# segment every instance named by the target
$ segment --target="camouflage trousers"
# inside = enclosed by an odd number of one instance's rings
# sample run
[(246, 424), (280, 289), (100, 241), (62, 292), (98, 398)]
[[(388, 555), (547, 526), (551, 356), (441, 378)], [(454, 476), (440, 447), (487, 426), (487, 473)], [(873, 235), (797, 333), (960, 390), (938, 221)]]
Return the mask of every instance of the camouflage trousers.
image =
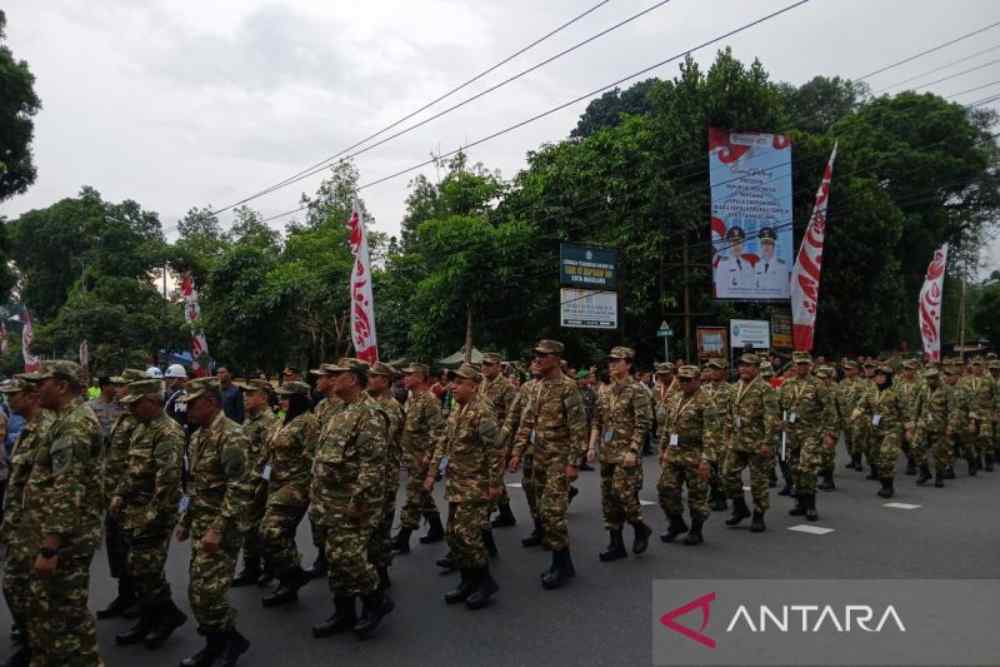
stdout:
[(32, 603), (31, 590), (31, 584), (34, 558), (37, 554), (37, 545), (30, 541), (25, 543), (10, 543), (5, 563), (3, 579), (3, 592), (14, 623), (26, 631)]
[(561, 462), (542, 464), (535, 460), (532, 470), (532, 488), (536, 498), (537, 511), (544, 530), (543, 544), (548, 549), (558, 551), (569, 547), (567, 517), (569, 502), (569, 492), (570, 482), (565, 472), (565, 464)]
[(166, 529), (162, 528), (145, 533), (137, 531), (130, 535), (127, 565), (128, 573), (134, 584), (137, 597), (141, 603), (146, 604), (171, 599), (171, 589), (164, 572), (171, 540), (173, 522)]
[(334, 595), (365, 595), (375, 591), (379, 581), (376, 571), (368, 557), (369, 546), (373, 529), (368, 522), (355, 522), (345, 518), (338, 525), (326, 527), (326, 554), (329, 565), (329, 588)]
[(935, 473), (943, 473), (947, 467), (953, 464), (954, 454), (951, 443), (944, 433), (924, 433), (915, 451), (916, 453), (915, 459), (917, 464), (921, 465), (928, 462), (928, 457), (933, 459)]
[(836, 444), (832, 447), (825, 446), (821, 440), (820, 455), (820, 459), (818, 471), (821, 473), (831, 473), (835, 470), (836, 453), (837, 451)]
[(488, 521), (493, 501), (450, 502), (446, 537), (451, 557), (459, 568), (477, 568), (486, 566), (488, 557), (483, 535), (484, 527)]
[(709, 515), (708, 493), (709, 483), (697, 474), (702, 461), (701, 451), (694, 449), (669, 450), (657, 484), (659, 503), (667, 517), (683, 514), (682, 489), (686, 485), (688, 508), (692, 518), (699, 517), (704, 518)]
[(976, 454), (983, 457), (992, 453), (992, 428), (985, 427), (980, 429), (979, 435), (970, 436), (970, 450), (974, 450)]
[(900, 438), (898, 434), (890, 433), (883, 436), (880, 441), (878, 462), (879, 478), (883, 480), (893, 480), (895, 477), (897, 460), (900, 453)]
[(390, 543), (391, 530), (394, 522), (397, 490), (399, 483), (399, 469), (398, 465), (386, 475), (386, 489), (382, 507), (381, 518), (376, 524), (373, 530), (369, 541), (368, 556), (373, 565), (380, 567), (387, 567), (391, 564), (393, 555)]
[(401, 511), (401, 528), (415, 530), (419, 527), (420, 517), (439, 513), (432, 494), (423, 489), (423, 482), (428, 472), (426, 466), (411, 466), (408, 471), (408, 476), (406, 486), (406, 499)]
[(308, 508), (308, 500), (299, 505), (271, 503), (268, 504), (258, 529), (257, 538), (268, 571), (280, 575), (300, 566), (301, 560), (295, 541), (296, 531)]
[(55, 572), (47, 578), (31, 577), (30, 588), (32, 602), (27, 624), (27, 631), (32, 653), (31, 667), (96, 667), (104, 664), (98, 652), (94, 617), (88, 609), (88, 600), (90, 567), (94, 553), (93, 548), (80, 548), (61, 551)]
[(128, 550), (127, 539), (127, 533), (122, 527), (119, 519), (108, 513), (105, 517), (105, 543), (110, 574), (112, 578), (119, 579), (128, 576), (127, 563), (127, 554)]
[(619, 530), (625, 522), (632, 524), (642, 522), (641, 508), (638, 496), (643, 484), (643, 469), (640, 462), (630, 468), (619, 463), (602, 463), (600, 467), (602, 508), (605, 528)]
[(325, 553), (326, 548), (327, 530), (324, 526), (317, 524), (311, 515), (309, 516), (312, 542), (318, 553)]
[(742, 471), (749, 466), (751, 483), (751, 494), (755, 508), (763, 512), (769, 510), (769, 482), (770, 470), (774, 464), (774, 455), (762, 456), (759, 452), (735, 450), (731, 449), (727, 455), (723, 473), (725, 490), (727, 497), (732, 498), (743, 497)]
[(259, 535), (261, 522), (265, 514), (267, 502), (267, 482), (259, 485), (248, 511), (250, 523), (249, 528), (244, 537), (242, 545), (244, 564), (253, 563), (260, 563), (264, 556), (263, 544), (261, 543)]
[(205, 520), (194, 524), (191, 531), (191, 558), (189, 568), (189, 582), (188, 593), (191, 608), (202, 632), (222, 632), (228, 630), (236, 620), (237, 612), (229, 603), (228, 596), (238, 557), (240, 547), (243, 542), (244, 535), (234, 531), (224, 536), (219, 550), (211, 555), (203, 549), (201, 542), (210, 524)]
[(793, 472), (793, 483), (797, 492), (801, 494), (815, 494), (817, 483), (816, 476), (823, 466), (825, 446), (819, 436), (806, 435), (799, 438), (799, 442), (792, 446), (787, 448), (788, 462)]
[(522, 489), (525, 494), (530, 513), (534, 519), (540, 520), (538, 508), (538, 499), (537, 490), (534, 473), (534, 459), (533, 454), (528, 453), (524, 455), (522, 465)]
[(722, 473), (727, 451), (727, 447), (725, 442), (713, 443), (706, 442), (704, 453), (704, 457), (709, 463), (710, 467), (710, 471), (708, 483), (710, 489), (723, 493), (724, 482)]
[(856, 424), (852, 426), (851, 443), (853, 448), (851, 452), (852, 456), (863, 456), (868, 464), (874, 464), (877, 459), (877, 455), (873, 454), (871, 443), (872, 439), (869, 424)]

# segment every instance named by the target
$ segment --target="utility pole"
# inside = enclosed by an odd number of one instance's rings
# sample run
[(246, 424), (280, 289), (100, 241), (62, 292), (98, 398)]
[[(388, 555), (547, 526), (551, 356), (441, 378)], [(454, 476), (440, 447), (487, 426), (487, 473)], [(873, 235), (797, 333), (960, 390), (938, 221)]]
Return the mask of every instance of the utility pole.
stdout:
[(965, 337), (966, 315), (966, 295), (967, 283), (964, 273), (960, 275), (961, 285), (961, 290), (959, 316), (959, 346), (960, 354), (964, 360)]
[(465, 341), (464, 356), (465, 363), (471, 363), (472, 355), (472, 314), (471, 305), (467, 304), (467, 317)]
[(682, 262), (683, 298), (684, 333), (685, 345), (685, 361), (690, 363), (691, 357), (691, 320), (689, 278), (688, 270), (689, 266), (688, 237), (686, 226), (683, 235)]

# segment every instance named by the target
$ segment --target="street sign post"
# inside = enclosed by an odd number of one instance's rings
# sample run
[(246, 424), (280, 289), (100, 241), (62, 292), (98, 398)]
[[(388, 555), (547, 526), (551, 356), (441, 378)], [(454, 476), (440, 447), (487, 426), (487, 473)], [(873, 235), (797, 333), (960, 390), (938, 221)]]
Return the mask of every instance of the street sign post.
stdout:
[(660, 327), (657, 332), (657, 336), (664, 338), (665, 361), (670, 362), (669, 351), (669, 340), (673, 333), (668, 323), (664, 319), (661, 323)]

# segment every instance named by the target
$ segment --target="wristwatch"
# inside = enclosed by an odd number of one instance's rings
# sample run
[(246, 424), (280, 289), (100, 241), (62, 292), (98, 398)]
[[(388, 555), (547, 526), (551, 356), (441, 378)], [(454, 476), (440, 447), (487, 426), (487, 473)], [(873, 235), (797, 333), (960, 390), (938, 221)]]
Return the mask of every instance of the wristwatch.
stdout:
[(39, 553), (43, 558), (48, 559), (55, 557), (59, 554), (58, 550), (46, 547), (39, 548)]

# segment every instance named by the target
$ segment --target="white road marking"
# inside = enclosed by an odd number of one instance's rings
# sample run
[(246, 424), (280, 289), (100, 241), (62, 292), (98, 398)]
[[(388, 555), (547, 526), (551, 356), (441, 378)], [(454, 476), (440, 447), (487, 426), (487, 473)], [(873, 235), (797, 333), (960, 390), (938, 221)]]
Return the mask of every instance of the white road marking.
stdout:
[(788, 527), (788, 530), (800, 532), (815, 535), (823, 535), (834, 532), (835, 529), (803, 524)]
[(522, 484), (520, 483), (515, 482), (511, 483), (507, 483), (506, 485), (507, 487), (516, 488), (522, 488)]
[(641, 500), (639, 501), (641, 506), (652, 506), (657, 505), (657, 503), (653, 501), (639, 499)]
[(916, 504), (912, 504), (893, 502), (883, 504), (884, 507), (897, 509), (908, 510), (912, 510), (917, 509), (922, 507), (922, 505)]

